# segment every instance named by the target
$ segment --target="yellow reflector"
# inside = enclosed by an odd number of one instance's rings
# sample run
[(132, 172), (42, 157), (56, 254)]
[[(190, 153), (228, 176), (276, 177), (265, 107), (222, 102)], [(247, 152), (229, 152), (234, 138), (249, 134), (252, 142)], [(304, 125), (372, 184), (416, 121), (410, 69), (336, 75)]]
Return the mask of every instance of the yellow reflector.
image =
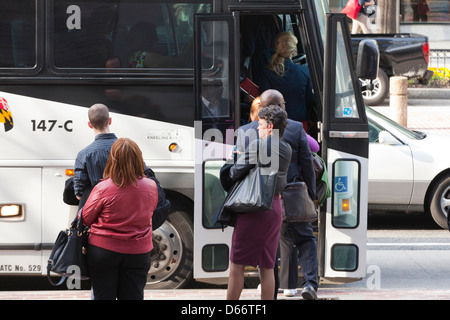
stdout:
[(350, 209), (350, 202), (349, 204), (350, 199), (343, 199), (342, 202), (342, 211), (349, 211)]
[(174, 152), (178, 151), (179, 147), (177, 143), (171, 143), (169, 146), (169, 150), (170, 152)]
[(73, 176), (74, 174), (74, 169), (66, 169), (65, 172), (66, 175), (69, 176)]

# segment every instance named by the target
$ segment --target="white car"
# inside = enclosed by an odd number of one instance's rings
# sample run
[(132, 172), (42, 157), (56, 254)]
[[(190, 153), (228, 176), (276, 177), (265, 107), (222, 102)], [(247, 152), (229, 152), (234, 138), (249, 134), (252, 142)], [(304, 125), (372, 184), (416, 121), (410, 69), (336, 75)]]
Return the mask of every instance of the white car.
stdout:
[(450, 211), (450, 138), (433, 134), (409, 130), (368, 107), (366, 111), (369, 123), (369, 209), (397, 210), (406, 211), (424, 211), (430, 214), (436, 223), (443, 228), (448, 228), (447, 217)]

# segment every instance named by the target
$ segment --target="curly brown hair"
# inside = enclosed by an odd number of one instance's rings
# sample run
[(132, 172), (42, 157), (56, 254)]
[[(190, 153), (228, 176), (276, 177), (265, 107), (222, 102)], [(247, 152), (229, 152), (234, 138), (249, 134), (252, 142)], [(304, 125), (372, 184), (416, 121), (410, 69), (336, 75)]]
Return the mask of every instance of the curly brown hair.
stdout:
[(258, 114), (260, 118), (260, 119), (264, 119), (269, 124), (273, 124), (273, 129), (278, 129), (279, 131), (279, 137), (283, 136), (285, 128), (286, 128), (287, 124), (287, 113), (282, 108), (277, 105), (270, 105), (266, 107), (265, 107), (260, 110)]

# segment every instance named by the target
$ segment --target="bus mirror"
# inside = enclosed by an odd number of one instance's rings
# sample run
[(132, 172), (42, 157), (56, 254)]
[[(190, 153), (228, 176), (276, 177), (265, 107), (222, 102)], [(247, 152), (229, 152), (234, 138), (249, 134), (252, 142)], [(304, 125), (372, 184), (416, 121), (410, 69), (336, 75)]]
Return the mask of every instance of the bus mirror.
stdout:
[(379, 65), (379, 52), (378, 45), (376, 41), (372, 39), (365, 39), (360, 42), (358, 52), (356, 67), (356, 74), (358, 78), (365, 79), (375, 80), (377, 77)]

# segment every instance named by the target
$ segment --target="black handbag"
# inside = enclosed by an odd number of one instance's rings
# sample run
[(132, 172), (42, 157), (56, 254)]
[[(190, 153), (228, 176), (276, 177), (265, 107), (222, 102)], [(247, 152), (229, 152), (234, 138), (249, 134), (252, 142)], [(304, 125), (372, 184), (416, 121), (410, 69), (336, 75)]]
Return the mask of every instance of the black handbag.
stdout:
[(367, 6), (363, 6), (362, 9), (362, 13), (367, 16), (373, 18), (377, 17), (376, 16), (377, 6), (375, 5), (371, 5)]
[(224, 209), (234, 212), (242, 213), (254, 211), (266, 211), (272, 209), (272, 203), (275, 192), (277, 177), (277, 172), (259, 166), (251, 169), (248, 175), (240, 182), (227, 199), (224, 205)]
[(65, 187), (63, 193), (63, 202), (69, 205), (79, 205), (79, 200), (76, 198), (74, 188), (74, 180), (73, 182), (74, 177), (69, 177), (65, 182)]
[(304, 182), (300, 181), (288, 183), (286, 187), (282, 190), (281, 195), (283, 210), (283, 221), (288, 223), (309, 222), (314, 222), (318, 217), (318, 208), (317, 204), (313, 201), (309, 195), (307, 186)]
[[(81, 280), (85, 280), (89, 278), (86, 261), (86, 249), (88, 240), (89, 228), (83, 225), (80, 210), (76, 218), (72, 222), (68, 229), (60, 231), (48, 260), (47, 269), (47, 277), (50, 284), (57, 286), (62, 284), (69, 277)], [(52, 272), (62, 276), (61, 280), (57, 283), (53, 282), (50, 276), (51, 271)], [(79, 270), (71, 272), (73, 266), (79, 267)]]
[(231, 189), (227, 191), (228, 193), (221, 205), (212, 216), (212, 221), (213, 225), (216, 225), (217, 223), (222, 226), (222, 230), (223, 229), (228, 226), (232, 226), (233, 227), (235, 226), (236, 218), (236, 212), (234, 212), (224, 207), (224, 206), (227, 201), (239, 184), (238, 182), (235, 182)]

